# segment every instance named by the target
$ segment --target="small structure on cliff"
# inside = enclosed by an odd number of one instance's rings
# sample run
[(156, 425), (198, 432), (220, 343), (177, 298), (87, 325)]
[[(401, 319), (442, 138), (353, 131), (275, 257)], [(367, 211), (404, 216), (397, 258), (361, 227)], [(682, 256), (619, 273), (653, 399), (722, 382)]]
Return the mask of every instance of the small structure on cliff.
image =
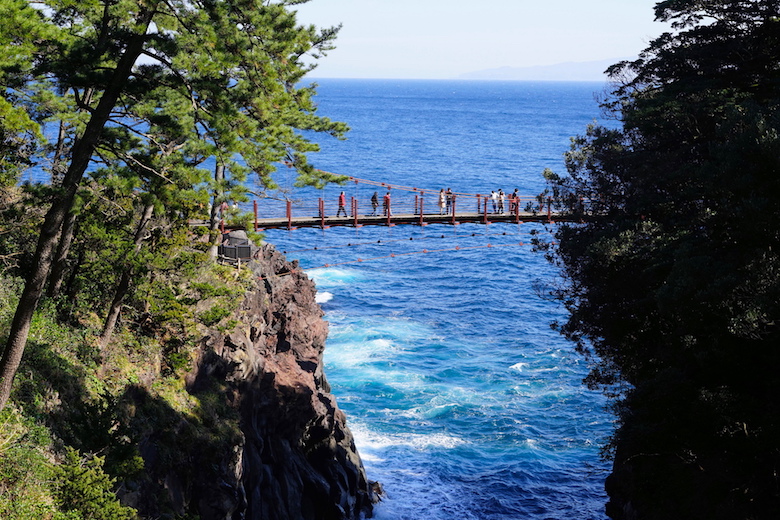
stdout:
[(236, 230), (222, 235), (222, 239), (218, 249), (218, 260), (225, 262), (238, 264), (251, 260), (258, 251), (258, 247), (250, 241), (245, 231), (241, 230)]

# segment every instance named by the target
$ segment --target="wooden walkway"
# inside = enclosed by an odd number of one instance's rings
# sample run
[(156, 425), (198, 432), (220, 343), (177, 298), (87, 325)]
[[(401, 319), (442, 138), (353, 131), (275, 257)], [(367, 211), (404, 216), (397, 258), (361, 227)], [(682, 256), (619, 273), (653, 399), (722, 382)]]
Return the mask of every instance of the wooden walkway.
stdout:
[(266, 229), (293, 229), (309, 227), (314, 227), (326, 229), (332, 227), (391, 226), (400, 225), (413, 225), (444, 224), (457, 225), (465, 223), (476, 223), (481, 224), (500, 223), (544, 222), (566, 220), (565, 215), (555, 214), (525, 212), (494, 214), (488, 214), (472, 212), (459, 212), (452, 214), (395, 214), (388, 216), (354, 215), (337, 217), (333, 216), (317, 217), (296, 216), (271, 218), (257, 218), (256, 223), (256, 230), (260, 231)]

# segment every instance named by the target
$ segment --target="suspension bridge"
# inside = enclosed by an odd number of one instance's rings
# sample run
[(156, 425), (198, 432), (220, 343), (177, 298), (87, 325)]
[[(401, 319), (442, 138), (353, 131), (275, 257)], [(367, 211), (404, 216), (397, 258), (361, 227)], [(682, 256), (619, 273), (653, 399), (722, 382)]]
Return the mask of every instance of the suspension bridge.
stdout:
[[(508, 194), (477, 194), (410, 187), (349, 177), (351, 183), (371, 186), (370, 190), (355, 190), (355, 195), (348, 196), (344, 190), (337, 195), (299, 199), (260, 198), (253, 201), (254, 230), (313, 228), (380, 226), (445, 224), (454, 226), (463, 223), (489, 224), (494, 223), (519, 223), (530, 222), (549, 223), (572, 220), (569, 215), (553, 211), (550, 199), (518, 195), (517, 190)], [(219, 249), (219, 257), (230, 262), (239, 262), (252, 256), (252, 246), (248, 240), (235, 238), (225, 234), (226, 230), (233, 227), (222, 221), (223, 242)], [(521, 241), (504, 244), (487, 244), (472, 246), (456, 246), (401, 253), (391, 253), (375, 258), (361, 258), (324, 265), (329, 266), (401, 256), (468, 249), (515, 246), (530, 243)], [(221, 211), (224, 217), (230, 213), (230, 206), (224, 203)]]
[[(553, 211), (549, 199), (540, 201), (537, 196), (521, 196), (516, 191), (505, 194), (478, 194), (416, 188), (350, 177), (349, 182), (371, 186), (375, 189), (361, 196), (348, 195), (344, 192), (337, 196), (327, 199), (320, 197), (303, 200), (264, 198), (253, 200), (255, 232), (270, 229), (293, 229), (311, 227), (325, 229), (337, 226), (349, 227), (411, 225), (478, 223), (482, 224), (499, 223), (545, 222), (568, 220), (566, 215)], [(226, 203), (222, 209), (229, 209)]]

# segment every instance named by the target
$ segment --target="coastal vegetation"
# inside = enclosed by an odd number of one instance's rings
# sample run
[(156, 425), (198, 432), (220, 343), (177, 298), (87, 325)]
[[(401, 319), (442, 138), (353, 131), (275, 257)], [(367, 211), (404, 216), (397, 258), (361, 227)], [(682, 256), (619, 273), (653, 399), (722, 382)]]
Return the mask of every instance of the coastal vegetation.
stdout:
[[(317, 149), (305, 132), (344, 136), (347, 126), (316, 115), (313, 86), (300, 85), (315, 60), (330, 50), (338, 30), (298, 26), (292, 7), (307, 0), (46, 0), (0, 0), (0, 335), (4, 345), (0, 365), (0, 517), (27, 520), (129, 519), (138, 516), (131, 504), (154, 502), (155, 518), (195, 518), (186, 508), (160, 496), (142, 497), (141, 489), (149, 484), (144, 461), (194, 474), (218, 472), (222, 455), (241, 442), (240, 417), (219, 381), (204, 376), (195, 386), (188, 380), (205, 330), (230, 331), (244, 294), (255, 282), (250, 273), (214, 263), (219, 217), (243, 218), (224, 203), (244, 201), (250, 175), (258, 179), (258, 190), (273, 190), (276, 166), (292, 167), (301, 186), (340, 180), (310, 166), (305, 155)], [(557, 208), (582, 215), (582, 223), (560, 225), (555, 245), (540, 244), (566, 275), (566, 283), (555, 294), (571, 312), (560, 328), (594, 364), (586, 383), (611, 395), (618, 425), (606, 452), (614, 461), (607, 512), (614, 519), (772, 519), (780, 517), (780, 396), (778, 308), (780, 295), (780, 4), (776, 0), (666, 0), (657, 3), (656, 18), (672, 23), (673, 31), (654, 40), (638, 58), (611, 67), (614, 89), (602, 105), (621, 125), (593, 126), (572, 142), (565, 175), (546, 172)], [(315, 427), (315, 455), (330, 463), (328, 420)], [(279, 459), (291, 460), (283, 442), (276, 443)], [(307, 376), (310, 364), (289, 362)], [(36, 182), (24, 182), (27, 172), (36, 172)], [(316, 401), (335, 414), (331, 401)], [(274, 388), (258, 386), (261, 397)], [(170, 491), (175, 484), (153, 482)]]
[(614, 87), (602, 105), (621, 125), (592, 126), (573, 140), (565, 174), (546, 173), (559, 208), (580, 213), (583, 223), (562, 225), (557, 232), (558, 247), (546, 249), (567, 279), (556, 295), (571, 313), (560, 328), (594, 364), (586, 382), (610, 394), (618, 424), (607, 450), (613, 458), (613, 471), (607, 482), (609, 516), (616, 519), (770, 519), (780, 517), (780, 374), (777, 369), (780, 358), (780, 25), (780, 4), (776, 1), (668, 0), (656, 3), (655, 18), (671, 23), (672, 31), (653, 40), (638, 59), (615, 64), (609, 71)]
[[(4, 346), (0, 366), (0, 517), (19, 519), (133, 519), (134, 509), (119, 504), (114, 493), (120, 486), (127, 498), (143, 480), (139, 438), (157, 431), (155, 458), (161, 465), (208, 472), (218, 462), (205, 460), (233, 446), (239, 433), (237, 411), (226, 404), (221, 387), (202, 383), (196, 392), (186, 389), (186, 375), (195, 362), (195, 347), (206, 329), (227, 330), (236, 325), (231, 317), (253, 282), (249, 273), (214, 263), (221, 217), (235, 223), (246, 217), (231, 206), (246, 199), (247, 190), (275, 190), (274, 172), (280, 165), (293, 171), (298, 185), (318, 185), (339, 179), (311, 167), (305, 155), (318, 149), (303, 133), (324, 133), (339, 138), (348, 130), (345, 124), (315, 115), (314, 85), (303, 85), (302, 78), (331, 47), (339, 28), (322, 29), (297, 24), (292, 0), (145, 1), (53, 1), (0, 0), (0, 237), (0, 337)], [(205, 470), (183, 460), (182, 443), (201, 448)], [(207, 222), (207, 227), (192, 228), (191, 221)]]
[[(206, 253), (191, 251), (189, 265), (180, 265), (166, 274), (154, 270), (158, 280), (153, 284), (138, 284), (144, 301), (131, 298), (124, 309), (122, 326), (110, 344), (101, 349), (98, 342), (102, 320), (91, 294), (104, 286), (101, 279), (77, 281), (76, 301), (68, 305), (67, 298), (44, 299), (32, 323), (27, 348), (15, 380), (12, 398), (0, 414), (0, 517), (19, 519), (135, 518), (130, 509), (119, 505), (113, 493), (120, 482), (126, 493), (135, 491), (145, 479), (144, 462), (139, 451), (140, 441), (154, 432), (159, 438), (154, 442), (165, 465), (189, 467), (182, 458), (188, 446), (210, 447), (214, 454), (228, 450), (239, 434), (237, 412), (226, 405), (217, 388), (205, 388), (197, 392), (187, 390), (186, 377), (196, 360), (198, 342), (207, 327), (231, 327), (229, 317), (212, 324), (201, 309), (236, 309), (252, 280), (247, 272), (205, 262)], [(0, 315), (5, 335), (23, 282), (7, 272), (3, 275), (0, 293)]]

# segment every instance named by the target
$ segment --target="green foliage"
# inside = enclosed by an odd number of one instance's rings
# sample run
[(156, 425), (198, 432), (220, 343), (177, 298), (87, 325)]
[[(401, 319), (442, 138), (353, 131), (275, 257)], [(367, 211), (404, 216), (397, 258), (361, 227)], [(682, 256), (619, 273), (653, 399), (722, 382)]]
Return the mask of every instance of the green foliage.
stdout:
[[(11, 381), (26, 340), (26, 328), (50, 273), (49, 296), (60, 295), (60, 316), (76, 319), (91, 311), (106, 316), (101, 343), (108, 342), (124, 302), (137, 302), (149, 294), (153, 272), (177, 268), (190, 219), (211, 220), (210, 209), (226, 201), (247, 201), (249, 175), (254, 176), (262, 189), (277, 189), (273, 174), (281, 161), (296, 169), (300, 185), (322, 185), (338, 177), (313, 169), (306, 155), (318, 149), (307, 137), (313, 131), (342, 138), (347, 126), (316, 115), (313, 85), (303, 85), (304, 75), (314, 67), (307, 62), (328, 52), (339, 29), (299, 25), (289, 3), (258, 0), (222, 0), (204, 3), (121, 0), (109, 3), (44, 1), (34, 8), (23, 0), (4, 0), (1, 4), (0, 41), (0, 120), (0, 184), (15, 185), (23, 168), (29, 165), (51, 173), (51, 189), (45, 198), (48, 222), (28, 263), (30, 274), (25, 290), (24, 318), (11, 329), (1, 367), (2, 383)], [(179, 289), (168, 287), (161, 291), (159, 315), (171, 322), (183, 313), (175, 302)], [(0, 383), (0, 405), (5, 401), (9, 385)], [(134, 66), (142, 54), (152, 63)], [(247, 223), (247, 215), (235, 215), (236, 221)], [(147, 313), (146, 309), (128, 318), (135, 320)]]
[(75, 449), (67, 448), (64, 461), (56, 469), (58, 480), (57, 498), (60, 506), (64, 511), (71, 511), (78, 512), (82, 518), (92, 520), (131, 520), (136, 517), (135, 510), (120, 504), (112, 490), (115, 482), (103, 470), (103, 458), (95, 456), (87, 457), (85, 461)]
[(119, 505), (111, 490), (112, 482), (102, 470), (100, 459), (93, 459), (89, 462), (83, 463), (71, 455), (75, 451), (69, 448), (64, 465), (53, 464), (49, 453), (51, 438), (48, 430), (35, 422), (11, 405), (0, 411), (0, 517), (18, 520), (38, 520), (44, 518), (55, 520), (118, 519), (131, 519), (136, 517), (132, 509)]
[(780, 275), (780, 69), (780, 8), (776, 2), (669, 1), (657, 4), (657, 17), (674, 23), (678, 33), (659, 36), (635, 61), (621, 63), (610, 69), (617, 82), (611, 99), (604, 103), (624, 123), (621, 129), (591, 125), (583, 136), (576, 137), (566, 158), (568, 176), (546, 175), (558, 206), (583, 216), (585, 223), (560, 227), (558, 249), (549, 248), (550, 258), (562, 267), (569, 283), (558, 294), (571, 313), (561, 330), (595, 363), (587, 382), (621, 398), (614, 404), (620, 424), (611, 444), (616, 464), (609, 494), (619, 502), (609, 513), (621, 519), (620, 505), (630, 500), (640, 518), (776, 518), (780, 511), (780, 457), (776, 446), (780, 433), (780, 378), (774, 369), (780, 360)]
[(52, 515), (57, 511), (52, 499), (49, 483), (53, 477), (51, 465), (46, 456), (44, 448), (48, 443), (47, 432), (42, 428), (35, 425), (14, 407), (10, 406), (0, 411), (0, 517), (23, 520), (35, 520)]
[(208, 282), (193, 282), (190, 287), (199, 293), (201, 299), (223, 296), (236, 297), (240, 295), (240, 290), (226, 285), (222, 286), (216, 286)]
[(6, 276), (0, 278), (0, 285), (0, 336), (4, 335), (6, 324), (12, 319), (14, 306), (17, 300), (23, 281), (17, 278)]
[(32, 164), (31, 158), (35, 154), (37, 142), (40, 138), (40, 132), (37, 126), (32, 123), (24, 111), (12, 105), (4, 99), (0, 98), (0, 188), (7, 189), (19, 182), (20, 177), (23, 171)]
[[(26, 2), (22, 0), (3, 0), (0, 4), (0, 83), (8, 86), (15, 85), (18, 77), (26, 70), (30, 69), (34, 62), (35, 46), (33, 38), (45, 38), (49, 36), (48, 28), (42, 23), (40, 14)], [(4, 190), (18, 183), (22, 171), (31, 165), (39, 144), (43, 137), (40, 128), (22, 99), (7, 92), (7, 97), (0, 97), (0, 189)]]
[(29, 263), (35, 248), (35, 232), (41, 223), (41, 215), (39, 206), (42, 201), (40, 195), (33, 190), (29, 190), (26, 186), (10, 189), (4, 192), (0, 189), (0, 267), (7, 269), (16, 276), (23, 277), (27, 275)]
[(232, 314), (231, 310), (216, 306), (215, 306), (201, 313), (200, 313), (199, 317), (203, 324), (210, 327), (216, 324), (224, 318)]
[[(143, 484), (150, 470), (138, 452), (140, 440), (154, 435), (157, 458), (153, 471), (176, 471), (188, 479), (202, 478), (203, 472), (215, 471), (240, 439), (237, 411), (228, 404), (224, 389), (214, 381), (203, 381), (196, 390), (188, 391), (184, 382), (192, 364), (199, 337), (199, 310), (217, 306), (222, 314), (238, 306), (252, 277), (246, 272), (215, 264), (193, 262), (191, 268), (173, 268), (163, 277), (159, 271), (154, 286), (177, 289), (168, 295), (173, 301), (189, 299), (178, 306), (179, 317), (149, 315), (147, 324), (154, 324), (151, 330), (121, 332), (112, 346), (99, 354), (90, 338), (95, 333), (83, 324), (75, 328), (59, 322), (56, 305), (48, 299), (41, 305), (33, 323), (30, 343), (13, 391), (13, 405), (0, 413), (0, 514), (3, 518), (81, 520), (89, 514), (124, 517), (111, 493), (114, 481), (133, 491)], [(20, 283), (6, 278), (0, 284), (0, 324), (10, 320)], [(50, 429), (60, 444), (84, 454), (101, 453), (99, 460), (88, 457), (76, 464), (74, 455), (62, 456), (65, 466), (52, 462), (54, 449), (48, 435)], [(87, 496), (78, 489), (94, 481), (102, 491)], [(166, 499), (160, 499), (160, 510), (167, 510)]]

